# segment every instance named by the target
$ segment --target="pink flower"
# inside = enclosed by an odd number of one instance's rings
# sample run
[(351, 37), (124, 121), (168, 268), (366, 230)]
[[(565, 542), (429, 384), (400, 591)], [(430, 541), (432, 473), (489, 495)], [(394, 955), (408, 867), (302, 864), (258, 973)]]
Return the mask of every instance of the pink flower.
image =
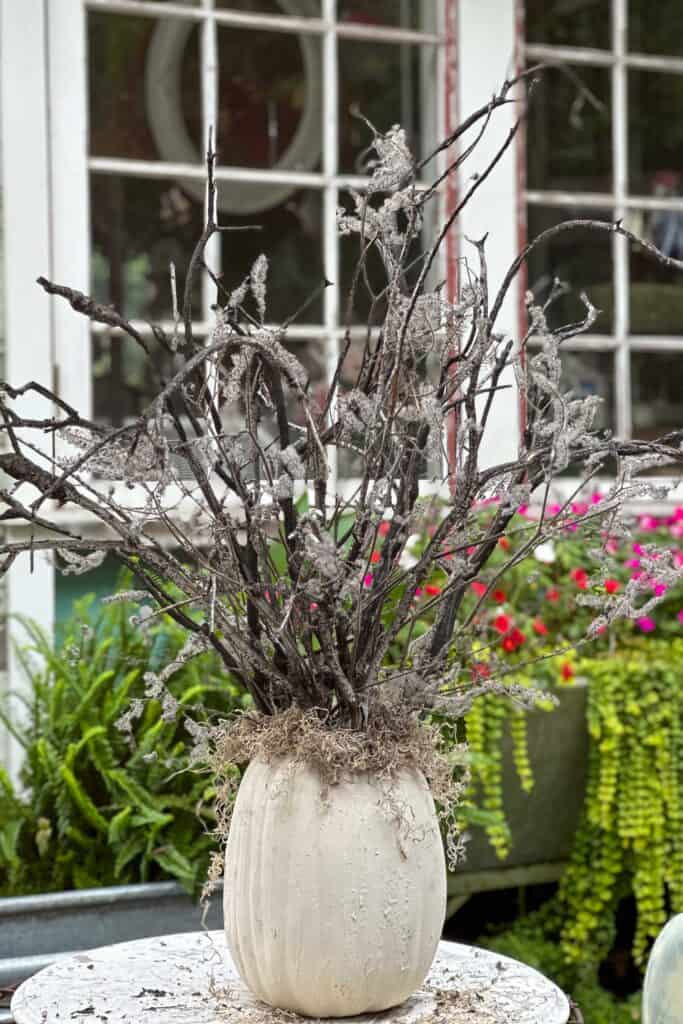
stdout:
[(527, 515), (528, 509), (528, 505), (520, 505), (517, 511), (520, 516), (524, 517)]
[(644, 616), (636, 620), (637, 625), (640, 630), (645, 633), (650, 633), (656, 629), (656, 624), (654, 620), (648, 616)]
[(674, 561), (677, 567), (683, 566), (683, 552), (679, 551), (674, 551)]
[(670, 533), (673, 538), (679, 539), (683, 538), (683, 522), (677, 522), (673, 523), (670, 529)]
[(638, 520), (640, 529), (641, 529), (647, 532), (658, 529), (659, 524), (659, 520), (653, 516), (647, 515), (641, 515)]
[(364, 578), (363, 583), (366, 588), (371, 588), (373, 581), (373, 573), (367, 573)]
[(683, 624), (683, 609), (678, 612), (677, 617), (680, 623)]
[(474, 580), (476, 581), (471, 582), (470, 587), (478, 597), (482, 597), (487, 591), (487, 587), (484, 583)]
[(583, 590), (587, 588), (588, 575), (585, 569), (577, 568), (570, 571), (570, 578), (577, 583), (578, 588)]
[(605, 543), (605, 549), (608, 554), (613, 555), (617, 554), (619, 549), (619, 543), (617, 539), (613, 538), (608, 538)]
[(390, 529), (391, 524), (389, 520), (384, 520), (379, 523), (378, 530), (379, 535), (383, 537), (387, 535)]
[(423, 594), (423, 590), (420, 586), (415, 589), (415, 597), (419, 597)]
[(587, 512), (589, 507), (586, 502), (573, 502), (571, 505), (571, 510), (573, 514), (579, 515), (583, 515)]
[(309, 610), (312, 612), (317, 611), (319, 606), (317, 603), (313, 602), (309, 604)]
[(678, 506), (674, 511), (672, 519), (676, 522), (683, 522), (683, 506)]
[(662, 582), (655, 582), (653, 586), (653, 590), (656, 597), (662, 596), (667, 590), (667, 584)]
[(549, 516), (557, 516), (561, 511), (563, 507), (559, 504), (552, 504), (547, 507), (547, 512)]
[(636, 555), (641, 556), (645, 554), (643, 547), (637, 542), (633, 544), (632, 549)]
[(603, 495), (599, 492), (594, 492), (591, 496), (591, 504), (595, 505), (599, 503), (603, 500)]
[(628, 568), (639, 568), (641, 563), (639, 559), (630, 559), (625, 562), (625, 566)]

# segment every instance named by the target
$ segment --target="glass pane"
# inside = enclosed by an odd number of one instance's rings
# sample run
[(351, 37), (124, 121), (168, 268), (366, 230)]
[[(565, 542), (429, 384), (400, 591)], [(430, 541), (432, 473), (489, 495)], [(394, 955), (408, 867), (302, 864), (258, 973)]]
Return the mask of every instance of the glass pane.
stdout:
[(416, 30), (433, 31), (436, 23), (436, 13), (435, 0), (375, 0), (370, 4), (365, 0), (338, 0), (338, 21), (360, 23), (370, 26), (374, 25), (400, 27)]
[[(585, 319), (586, 309), (580, 298), (581, 291), (585, 291), (593, 305), (601, 311), (590, 332), (608, 334), (613, 331), (613, 268), (611, 235), (584, 230), (562, 232), (532, 251), (528, 263), (528, 287), (533, 293), (537, 301), (546, 302), (556, 277), (568, 286), (569, 290), (552, 303), (547, 312), (548, 323), (553, 329)], [(546, 230), (563, 221), (573, 219), (586, 219), (611, 220), (611, 210), (539, 207), (534, 205), (527, 209), (527, 231), (529, 242)]]
[(172, 18), (161, 20), (90, 11), (88, 17), (89, 117), (90, 151), (93, 155), (152, 160), (160, 158), (185, 162), (197, 162), (203, 149), (196, 148), (201, 135), (201, 107), (198, 50), (198, 28), (194, 21)]
[(120, 425), (140, 415), (159, 391), (162, 376), (166, 379), (182, 365), (177, 357), (172, 359), (151, 336), (146, 339), (150, 352), (150, 358), (133, 339), (118, 330), (92, 333), (92, 359), (94, 419), (116, 425)]
[[(168, 179), (140, 179), (115, 175), (93, 174), (91, 178), (92, 292), (97, 301), (111, 304), (127, 318), (162, 319), (172, 316), (172, 307), (168, 265), (172, 259), (176, 266), (180, 295), (184, 286), (184, 277), (193, 250), (203, 228), (203, 205), (185, 192), (181, 183)], [(195, 291), (195, 308), (199, 314), (200, 290)]]
[(280, 17), (287, 15), (301, 17), (321, 17), (321, 0), (214, 0), (215, 8), (221, 10), (231, 10), (246, 13), (273, 15)]
[[(321, 339), (309, 340), (302, 340), (285, 341), (285, 348), (294, 355), (305, 368), (309, 382), (309, 394), (321, 410), (324, 408), (328, 390), (326, 361), (327, 343)], [(296, 391), (290, 387), (285, 380), (284, 385), (292, 441), (299, 439), (306, 431), (306, 417)], [(263, 438), (266, 443), (273, 440), (278, 434), (275, 417), (271, 410), (265, 410), (260, 426)], [(224, 417), (227, 429), (239, 430), (245, 427), (239, 411), (232, 409), (229, 421)]]
[(612, 185), (611, 105), (610, 70), (605, 68), (563, 66), (545, 69), (529, 103), (527, 135), (527, 179), (529, 188), (601, 192), (610, 192)]
[(615, 388), (613, 355), (607, 352), (563, 350), (562, 355), (562, 387), (572, 391), (577, 398), (583, 398), (592, 395), (599, 395), (603, 400), (594, 422), (594, 429), (615, 429), (615, 409), (614, 404)]
[(629, 0), (628, 13), (628, 47), (631, 52), (678, 56), (683, 55), (683, 6), (679, 0), (657, 0), (656, 4), (643, 0)]
[(611, 49), (610, 12), (610, 0), (580, 0), (570, 3), (565, 0), (526, 0), (525, 9), (526, 37), (528, 42), (549, 44), (607, 49)]
[(322, 225), (322, 197), (319, 191), (310, 189), (294, 191), (291, 186), (267, 186), (248, 183), (224, 183), (219, 192), (229, 196), (231, 209), (238, 209), (241, 202), (261, 210), (245, 217), (228, 212), (222, 215), (222, 225), (255, 226), (261, 229), (234, 233), (226, 230), (221, 236), (224, 285), (229, 291), (238, 286), (249, 272), (254, 261), (262, 252), (268, 256), (269, 264), (266, 303), (266, 317), (269, 322), (280, 321), (293, 315), (307, 300), (313, 299), (296, 322), (303, 323), (319, 323), (322, 319), (322, 288), (324, 281)]
[(245, 30), (219, 24), (217, 35), (220, 74), (218, 140), (219, 157), (223, 163), (235, 166), (268, 167), (279, 166), (288, 170), (313, 170), (319, 166), (321, 153), (322, 87), (321, 42), (315, 35)]
[(656, 438), (671, 430), (680, 429), (683, 422), (683, 394), (680, 383), (683, 378), (683, 352), (666, 353), (634, 352), (631, 356), (631, 377), (633, 432), (635, 437), (648, 440)]
[[(683, 334), (683, 273), (674, 269), (668, 268), (647, 254), (639, 246), (632, 246), (630, 254), (630, 334), (655, 334), (672, 335)], [(644, 211), (631, 211), (627, 224), (635, 233), (658, 246), (667, 255), (679, 259), (683, 258), (683, 212), (666, 210)]]
[(359, 113), (379, 131), (384, 132), (397, 122), (405, 129), (409, 144), (417, 157), (426, 155), (433, 141), (430, 117), (435, 105), (433, 93), (436, 76), (436, 47), (339, 39), (339, 165), (342, 173), (366, 174), (371, 170), (367, 159), (375, 155), (367, 150), (373, 137), (364, 120), (355, 115)]
[[(340, 322), (345, 325), (362, 323), (381, 324), (386, 312), (385, 291), (389, 282), (384, 263), (376, 246), (363, 247), (359, 235), (340, 236)], [(427, 243), (427, 238), (433, 239), (435, 235), (429, 214), (438, 212), (434, 204), (432, 210), (427, 212), (423, 232), (415, 238), (409, 248), (406, 264), (405, 291), (411, 289), (417, 281), (422, 265), (423, 248)], [(340, 192), (340, 206), (350, 211), (355, 207), (347, 193)], [(405, 231), (405, 223), (399, 214), (399, 226)], [(359, 267), (362, 255), (363, 267)]]
[[(338, 448), (338, 474), (340, 478), (356, 478), (362, 475), (364, 470), (364, 459), (362, 454), (368, 439), (360, 435), (353, 438), (352, 443), (358, 446), (359, 451), (355, 451), (353, 447)], [(351, 343), (345, 359), (340, 378), (342, 391), (356, 387), (362, 364), (365, 347), (365, 339), (356, 338)], [(442, 478), (442, 459), (429, 460), (422, 458), (419, 474), (421, 478)], [(438, 378), (438, 367), (429, 365), (425, 359), (423, 364), (424, 370), (420, 377), (434, 381)], [(372, 353), (378, 340), (374, 338), (370, 343)], [(445, 462), (445, 452), (441, 452), (443, 456)]]
[(630, 192), (640, 195), (662, 195), (681, 194), (681, 169), (683, 165), (683, 75), (630, 70), (628, 80), (629, 174)]

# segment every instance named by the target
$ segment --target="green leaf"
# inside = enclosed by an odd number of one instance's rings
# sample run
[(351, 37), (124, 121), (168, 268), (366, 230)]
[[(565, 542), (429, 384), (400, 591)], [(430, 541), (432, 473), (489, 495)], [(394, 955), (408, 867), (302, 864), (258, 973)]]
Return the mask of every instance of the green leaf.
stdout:
[(131, 806), (127, 806), (115, 815), (109, 823), (108, 832), (108, 843), (112, 846), (117, 845), (120, 841), (123, 833), (128, 822), (132, 815), (133, 811)]
[(78, 781), (71, 770), (64, 764), (59, 767), (59, 773), (63, 780), (72, 799), (86, 820), (97, 830), (106, 834), (108, 830), (108, 823)]

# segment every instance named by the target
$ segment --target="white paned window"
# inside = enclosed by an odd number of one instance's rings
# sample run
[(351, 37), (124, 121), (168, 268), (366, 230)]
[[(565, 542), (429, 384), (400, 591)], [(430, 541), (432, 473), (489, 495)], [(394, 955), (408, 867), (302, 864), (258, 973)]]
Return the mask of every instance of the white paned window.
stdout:
[[(527, 226), (529, 238), (565, 218), (623, 219), (624, 225), (671, 256), (683, 259), (683, 5), (679, 0), (585, 0), (569, 4), (560, 0), (526, 0), (526, 62), (550, 64), (529, 104), (526, 181)], [(590, 335), (579, 336), (567, 345), (566, 380), (581, 393), (598, 393), (604, 398), (603, 425), (622, 437), (651, 439), (679, 426), (683, 419), (683, 282), (681, 274), (661, 267), (622, 237), (587, 233), (579, 236), (559, 235), (529, 261), (528, 285), (539, 299), (546, 296), (554, 276), (569, 282), (573, 291), (556, 304), (556, 320), (571, 320), (584, 314), (578, 296), (582, 289), (602, 312)]]
[[(167, 4), (157, 0), (86, 0), (91, 292), (99, 301), (112, 303), (154, 342), (148, 320), (170, 327), (169, 260), (175, 263), (181, 288), (193, 247), (201, 232), (204, 209), (205, 149), (210, 128), (214, 133), (218, 154), (219, 219), (222, 225), (255, 229), (223, 233), (212, 240), (207, 262), (225, 290), (237, 286), (261, 251), (272, 261), (268, 289), (268, 318), (280, 323), (303, 308), (288, 330), (288, 344), (309, 370), (312, 387), (324, 395), (335, 369), (339, 342), (347, 328), (361, 341), (370, 301), (367, 290), (349, 318), (345, 303), (358, 253), (356, 241), (337, 238), (336, 213), (349, 200), (348, 186), (363, 185), (371, 171), (368, 147), (372, 137), (364, 116), (381, 132), (400, 121), (418, 157), (431, 149), (443, 128), (445, 19), (442, 0), (231, 0)], [(94, 327), (91, 342), (94, 416), (117, 424), (139, 414), (154, 391), (156, 372), (131, 340)], [(208, 278), (192, 297), (197, 334), (210, 330), (212, 305), (224, 295)], [(369, 264), (369, 286), (381, 291), (382, 267)], [(353, 476), (355, 466), (342, 460), (334, 467), (340, 479)]]

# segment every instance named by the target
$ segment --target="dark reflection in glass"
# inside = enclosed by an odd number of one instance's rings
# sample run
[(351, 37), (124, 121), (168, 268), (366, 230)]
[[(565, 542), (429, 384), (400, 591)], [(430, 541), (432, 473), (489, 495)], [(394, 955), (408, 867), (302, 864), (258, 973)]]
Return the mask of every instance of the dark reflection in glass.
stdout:
[(118, 426), (141, 415), (158, 392), (162, 379), (166, 380), (182, 366), (182, 360), (167, 353), (151, 336), (146, 339), (149, 352), (148, 356), (133, 339), (119, 331), (93, 332), (92, 340), (93, 407), (95, 419)]
[[(352, 439), (352, 447), (337, 448), (337, 469), (340, 478), (358, 478), (364, 473), (364, 459), (363, 452), (368, 439), (360, 434)], [(346, 355), (340, 378), (341, 392), (347, 391), (355, 387), (362, 367), (365, 339), (354, 338)], [(420, 464), (419, 475), (421, 479), (442, 478), (442, 462), (440, 458), (428, 459), (423, 457)], [(434, 381), (438, 376), (438, 371), (424, 360), (420, 379)], [(374, 351), (377, 340), (373, 339), (370, 344), (370, 351)]]
[(645, 0), (629, 0), (628, 9), (628, 47), (631, 52), (678, 56), (683, 55), (683, 6), (679, 0), (659, 0), (654, 4)]
[[(246, 195), (264, 209), (244, 217), (226, 213), (221, 217), (224, 226), (257, 226), (260, 230), (234, 232), (226, 231), (221, 234), (223, 282), (228, 291), (237, 287), (248, 273), (255, 259), (262, 253), (267, 255), (269, 263), (266, 303), (266, 317), (269, 322), (281, 321), (293, 315), (308, 299), (313, 299), (298, 319), (297, 323), (316, 323), (322, 320), (322, 288), (324, 281), (322, 225), (322, 200), (320, 192), (311, 189), (294, 192), (287, 187), (285, 200), (278, 201), (278, 193), (269, 186), (249, 185)], [(231, 209), (237, 208), (242, 183), (227, 183), (220, 188), (229, 190)]]
[(558, 45), (607, 49), (611, 49), (611, 23), (610, 16), (611, 0), (580, 0), (570, 3), (565, 0), (525, 0), (525, 19), (526, 37), (528, 42)]
[(271, 167), (284, 160), (287, 170), (312, 170), (318, 166), (321, 149), (322, 90), (321, 41), (314, 35), (248, 30), (218, 25), (219, 95), (218, 141), (222, 162), (234, 166)]
[(595, 394), (603, 399), (592, 428), (602, 430), (606, 428), (613, 431), (615, 427), (615, 409), (614, 360), (611, 352), (563, 350), (562, 355), (562, 387), (567, 390), (571, 390), (576, 398), (584, 398)]
[(683, 378), (683, 352), (664, 353), (632, 352), (631, 357), (631, 380), (633, 435), (638, 438), (649, 440), (659, 437), (668, 431), (680, 429), (683, 424), (683, 390), (680, 385)]
[(434, 87), (436, 47), (362, 41), (339, 38), (339, 162), (342, 173), (366, 174), (371, 168), (368, 161), (375, 155), (368, 150), (373, 134), (358, 113), (371, 122), (378, 131), (384, 132), (398, 122), (406, 132), (408, 143), (416, 157), (425, 155), (433, 139), (429, 121), (431, 106), (426, 102)]
[[(548, 323), (552, 329), (584, 320), (587, 310), (579, 297), (584, 291), (594, 306), (601, 311), (590, 332), (610, 334), (613, 329), (613, 265), (610, 235), (586, 230), (573, 230), (560, 233), (531, 252), (528, 262), (528, 286), (538, 302), (546, 302), (555, 278), (559, 278), (570, 289), (549, 306), (547, 313)], [(535, 205), (527, 207), (527, 233), (530, 241), (547, 229), (563, 221), (577, 219), (611, 220), (611, 212), (589, 209), (541, 207)]]
[[(630, 283), (629, 294), (630, 316), (630, 334), (678, 335), (683, 334), (683, 273), (664, 266), (658, 261), (650, 257), (638, 246), (632, 246), (630, 253)], [(669, 256), (679, 259), (683, 258), (683, 212), (666, 210), (644, 211), (632, 211), (629, 217), (629, 226), (635, 233), (658, 246)]]
[[(175, 263), (180, 290), (184, 285), (184, 277), (195, 245), (203, 230), (203, 207), (187, 194), (177, 182), (165, 179), (141, 179), (118, 175), (92, 174), (91, 179), (92, 291), (98, 301), (111, 304), (126, 317), (157, 320), (169, 317), (172, 313), (169, 266), (171, 260)], [(200, 290), (195, 290), (195, 304), (198, 309)]]
[(281, 17), (285, 15), (294, 15), (298, 17), (320, 17), (321, 11), (320, 0), (283, 0), (279, 2), (275, 0), (214, 0), (214, 6), (220, 10), (231, 10), (246, 13), (273, 15)]
[[(386, 312), (386, 290), (390, 282), (391, 268), (387, 269), (377, 246), (363, 247), (359, 235), (340, 236), (340, 319), (343, 324), (370, 323), (374, 325), (380, 324)], [(423, 240), (419, 234), (410, 245), (405, 263), (406, 271), (401, 288), (407, 295), (416, 282), (423, 263)], [(340, 193), (340, 206), (349, 211), (355, 210), (352, 201), (347, 193)], [(403, 215), (399, 213), (398, 218), (399, 229), (404, 231), (406, 226)], [(372, 205), (378, 206), (382, 199), (377, 198)]]
[(683, 173), (683, 76), (656, 72), (630, 70), (628, 80), (629, 176), (629, 188), (632, 193), (640, 195), (682, 195), (681, 180)]
[(436, 15), (435, 0), (373, 0), (372, 4), (364, 0), (338, 0), (338, 18), (340, 22), (352, 22), (371, 26), (373, 25), (399, 27), (415, 30), (433, 31), (436, 23)]
[(146, 76), (155, 77), (155, 67), (161, 75), (163, 63), (158, 45), (161, 35), (169, 32), (169, 21), (173, 22), (172, 30), (183, 32), (187, 37), (177, 62), (173, 66), (173, 81), (178, 83), (181, 124), (184, 119), (192, 135), (201, 135), (201, 105), (198, 54), (198, 32), (195, 24), (178, 19), (160, 20), (94, 11), (89, 11), (88, 18), (89, 123), (91, 155), (151, 160), (159, 159), (160, 155), (150, 118)]
[(529, 188), (601, 192), (610, 191), (612, 186), (611, 101), (610, 71), (605, 68), (563, 66), (548, 68), (543, 72), (529, 102), (527, 139), (527, 179)]

